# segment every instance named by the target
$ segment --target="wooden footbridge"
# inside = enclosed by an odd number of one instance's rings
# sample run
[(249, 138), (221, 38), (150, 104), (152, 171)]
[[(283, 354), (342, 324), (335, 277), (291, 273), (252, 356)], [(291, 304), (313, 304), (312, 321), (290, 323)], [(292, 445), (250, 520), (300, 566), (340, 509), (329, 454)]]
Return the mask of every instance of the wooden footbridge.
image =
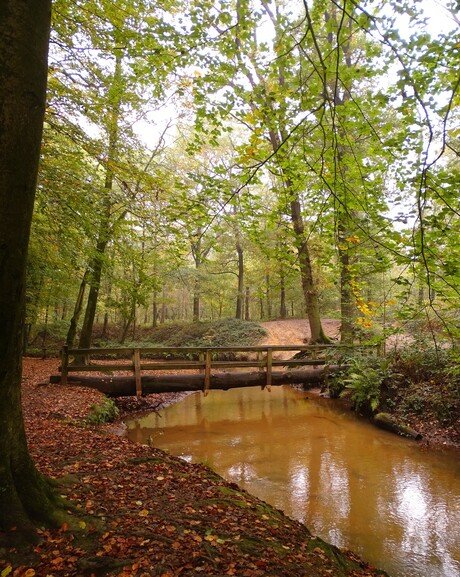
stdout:
[[(339, 362), (343, 357), (359, 349), (375, 352), (378, 348), (367, 345), (301, 345), (228, 347), (162, 347), (140, 348), (104, 348), (70, 349), (65, 346), (61, 352), (60, 375), (51, 376), (50, 381), (96, 388), (108, 396), (114, 397), (135, 395), (140, 396), (159, 392), (203, 391), (205, 395), (212, 389), (226, 390), (239, 387), (260, 386), (269, 390), (271, 386), (286, 384), (307, 384), (312, 386), (326, 384), (329, 376), (343, 369), (345, 365)], [(290, 359), (277, 358), (281, 352), (293, 353)], [(256, 369), (248, 372), (243, 369)]]

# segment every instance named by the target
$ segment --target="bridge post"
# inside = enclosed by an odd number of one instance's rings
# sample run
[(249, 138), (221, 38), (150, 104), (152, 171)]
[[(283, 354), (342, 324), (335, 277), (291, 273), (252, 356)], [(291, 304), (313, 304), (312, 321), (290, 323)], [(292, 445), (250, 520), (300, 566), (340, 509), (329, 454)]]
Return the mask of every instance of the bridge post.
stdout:
[(133, 365), (135, 377), (136, 391), (136, 397), (139, 398), (142, 396), (142, 382), (140, 368), (140, 349), (134, 349), (133, 354)]
[(211, 367), (211, 350), (207, 349), (205, 355), (205, 365), (204, 386), (204, 396), (207, 396), (210, 387)]
[(271, 347), (267, 347), (266, 368), (266, 381), (265, 385), (262, 386), (262, 390), (266, 388), (267, 388), (268, 391), (271, 391), (272, 373), (272, 368), (273, 352)]

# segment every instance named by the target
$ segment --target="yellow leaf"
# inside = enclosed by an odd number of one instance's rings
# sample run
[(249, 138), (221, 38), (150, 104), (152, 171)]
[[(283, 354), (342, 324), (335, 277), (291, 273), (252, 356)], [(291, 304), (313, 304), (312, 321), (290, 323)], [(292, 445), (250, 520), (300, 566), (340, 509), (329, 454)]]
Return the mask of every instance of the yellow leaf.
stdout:
[(81, 529), (85, 529), (86, 527), (86, 522), (82, 521), (79, 522), (79, 526)]
[(139, 516), (143, 517), (147, 517), (149, 515), (149, 511), (145, 509), (144, 509), (139, 512)]
[(12, 566), (10, 565), (9, 565), (4, 569), (3, 569), (0, 575), (2, 577), (6, 577), (10, 574), (12, 570)]
[(33, 568), (30, 568), (24, 573), (24, 577), (34, 577), (36, 574), (35, 570)]

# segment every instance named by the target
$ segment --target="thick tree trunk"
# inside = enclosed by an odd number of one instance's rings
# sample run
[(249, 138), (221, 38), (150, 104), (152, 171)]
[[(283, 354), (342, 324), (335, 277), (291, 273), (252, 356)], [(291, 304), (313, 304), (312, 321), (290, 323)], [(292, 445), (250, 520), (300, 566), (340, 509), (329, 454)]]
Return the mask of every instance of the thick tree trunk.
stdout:
[[(143, 394), (185, 391), (201, 391), (204, 387), (204, 376), (199, 374), (177, 374), (175, 375), (142, 375), (141, 380)], [(107, 395), (113, 397), (136, 395), (136, 382), (134, 377), (125, 377), (121, 376), (105, 377), (70, 375), (68, 379), (69, 384), (73, 383), (84, 386), (97, 389)], [(266, 373), (257, 371), (249, 372), (215, 373), (210, 376), (210, 389), (229, 390), (227, 389), (256, 386), (264, 386), (266, 382)], [(284, 371), (272, 371), (271, 376), (271, 385), (276, 386), (286, 384), (302, 383), (306, 385), (316, 386), (324, 381), (324, 368), (315, 368), (313, 369), (296, 369)], [(60, 376), (51, 376), (49, 382), (60, 382)], [(329, 367), (329, 373), (341, 369), (338, 367)]]
[(21, 356), (24, 321), (25, 277), (28, 245), (34, 200), (44, 115), (47, 71), (47, 55), (51, 10), (51, 2), (47, 0), (2, 0), (0, 11), (0, 231), (0, 422), (2, 426), (0, 438), (0, 529), (18, 528), (10, 536), (21, 535), (34, 536), (33, 521), (49, 521), (56, 517), (57, 508), (54, 496), (46, 480), (37, 472), (28, 452), (21, 405)]

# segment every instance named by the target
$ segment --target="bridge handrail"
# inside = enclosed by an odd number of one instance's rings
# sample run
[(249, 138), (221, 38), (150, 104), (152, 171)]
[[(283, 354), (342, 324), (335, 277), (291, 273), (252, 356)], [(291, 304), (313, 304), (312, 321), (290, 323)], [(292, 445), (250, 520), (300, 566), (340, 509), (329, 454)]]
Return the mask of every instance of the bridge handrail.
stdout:
[[(204, 391), (206, 395), (209, 385), (212, 368), (230, 368), (253, 367), (266, 372), (266, 383), (263, 388), (270, 388), (272, 368), (278, 366), (285, 366), (328, 365), (328, 358), (317, 358), (318, 351), (327, 350), (373, 349), (378, 350), (376, 345), (320, 344), (313, 345), (267, 345), (218, 347), (210, 346), (188, 347), (172, 347), (168, 346), (150, 347), (129, 347), (85, 348), (77, 349), (64, 346), (61, 352), (61, 383), (66, 385), (69, 372), (95, 371), (100, 372), (133, 370), (136, 382), (136, 396), (142, 396), (142, 387), (141, 372), (147, 370), (151, 371), (168, 369), (175, 370), (197, 369), (204, 372)], [(169, 353), (198, 354), (200, 359), (181, 361), (164, 359), (155, 363), (141, 362), (141, 354), (151, 354), (153, 353)], [(114, 355), (131, 355), (131, 363), (89, 364), (90, 356), (95, 355)], [(228, 352), (257, 352), (257, 360), (227, 360), (221, 361), (212, 359), (213, 355)], [(312, 358), (304, 358), (284, 360), (273, 360), (273, 351), (312, 351)], [(69, 357), (85, 357), (85, 364), (69, 364)]]

